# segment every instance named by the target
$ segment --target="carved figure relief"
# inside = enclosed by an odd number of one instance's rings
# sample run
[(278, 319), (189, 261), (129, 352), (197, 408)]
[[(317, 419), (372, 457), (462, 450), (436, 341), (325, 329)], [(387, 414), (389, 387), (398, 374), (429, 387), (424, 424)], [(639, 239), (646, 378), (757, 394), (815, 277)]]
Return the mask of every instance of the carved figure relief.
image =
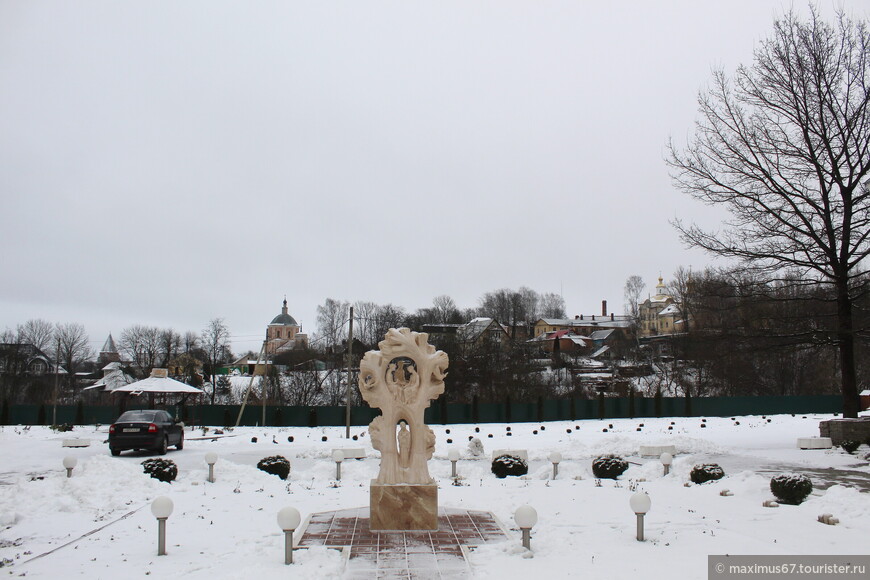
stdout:
[(381, 453), (381, 466), (376, 482), (384, 484), (428, 484), (433, 482), (428, 472), (427, 463), (434, 451), (435, 434), (423, 421), (425, 408), (443, 392), (448, 360), (447, 354), (428, 344), (428, 334), (402, 329), (389, 329), (384, 340), (379, 343), (379, 351), (368, 351), (360, 363), (359, 386), (362, 397), (370, 406), (381, 409), (382, 415), (370, 422), (369, 431), (373, 447)]

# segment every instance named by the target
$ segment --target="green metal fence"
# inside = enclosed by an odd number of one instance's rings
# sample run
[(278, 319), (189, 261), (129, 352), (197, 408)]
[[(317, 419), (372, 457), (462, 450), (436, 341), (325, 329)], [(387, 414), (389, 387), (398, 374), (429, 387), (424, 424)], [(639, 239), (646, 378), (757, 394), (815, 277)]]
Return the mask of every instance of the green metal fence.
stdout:
[[(528, 422), (608, 418), (649, 417), (768, 415), (794, 413), (834, 413), (842, 410), (842, 398), (835, 395), (691, 398), (689, 406), (684, 398), (661, 398), (659, 413), (654, 399), (637, 397), (632, 400), (625, 398), (540, 400), (534, 403), (515, 403), (445, 404), (438, 402), (426, 410), (425, 420), (430, 424)], [(345, 426), (345, 407), (331, 407), (266, 406), (265, 410), (260, 406), (246, 406), (241, 425), (298, 426)], [(238, 405), (206, 405), (202, 406), (175, 406), (169, 409), (178, 417), (191, 425), (225, 426), (234, 425), (240, 409)], [(51, 405), (15, 405), (8, 409), (8, 424), (19, 425), (50, 424), (55, 410)], [(109, 424), (118, 417), (118, 406), (84, 406), (83, 410), (84, 424)], [(381, 411), (367, 407), (354, 407), (351, 416), (351, 424), (358, 426), (367, 425)], [(56, 423), (75, 423), (76, 405), (56, 407)], [(127, 409), (146, 408), (128, 402)]]

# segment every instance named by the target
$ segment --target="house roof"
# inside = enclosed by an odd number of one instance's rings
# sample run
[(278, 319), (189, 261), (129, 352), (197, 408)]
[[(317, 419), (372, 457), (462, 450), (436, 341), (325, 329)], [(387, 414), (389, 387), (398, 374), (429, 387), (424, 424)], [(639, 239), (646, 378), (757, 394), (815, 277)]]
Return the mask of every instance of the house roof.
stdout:
[(591, 356), (592, 358), (596, 358), (606, 353), (606, 352), (610, 350), (610, 346), (603, 346), (592, 354)]
[(606, 329), (602, 330), (597, 330), (591, 333), (590, 338), (594, 341), (600, 341), (605, 340), (611, 336), (615, 331), (615, 329)]
[(103, 346), (100, 351), (102, 353), (118, 353), (117, 349), (112, 336), (110, 332)]
[(475, 341), (485, 332), (494, 326), (506, 334), (505, 328), (492, 318), (486, 318), (480, 317), (474, 319), (466, 324), (461, 326), (457, 330), (457, 335), (462, 339), (468, 341)]
[(576, 328), (589, 327), (618, 328), (628, 328), (631, 324), (631, 317), (622, 315), (614, 315), (612, 319), (610, 315), (605, 316), (595, 315), (593, 316), (584, 316), (583, 318), (565, 319), (539, 319), (536, 324), (543, 322), (545, 324), (551, 326), (559, 326)]
[(100, 389), (104, 391), (111, 392), (119, 388), (130, 384), (134, 382), (134, 378), (119, 369), (113, 369), (106, 372), (105, 375), (94, 384), (84, 388), (83, 390)]

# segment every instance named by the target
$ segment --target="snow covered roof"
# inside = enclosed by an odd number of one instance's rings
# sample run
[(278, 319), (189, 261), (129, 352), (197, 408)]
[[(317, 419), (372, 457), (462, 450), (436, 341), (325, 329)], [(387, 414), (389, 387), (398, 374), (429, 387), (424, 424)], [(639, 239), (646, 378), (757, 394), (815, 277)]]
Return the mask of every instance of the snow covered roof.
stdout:
[(145, 379), (115, 389), (113, 392), (127, 392), (137, 394), (145, 392), (150, 393), (188, 393), (203, 394), (204, 391), (181, 382), (170, 378), (166, 374), (166, 369), (154, 369), (151, 376)]
[(100, 369), (105, 372), (107, 371), (118, 370), (122, 368), (121, 364), (118, 362), (111, 362)]
[(134, 382), (134, 378), (125, 373), (119, 368), (106, 371), (104, 376), (95, 383), (83, 389), (84, 390), (100, 389), (107, 392), (112, 392), (121, 387), (123, 387)]
[(623, 315), (605, 316), (595, 315), (593, 316), (584, 316), (583, 318), (565, 319), (540, 319), (537, 323), (543, 323), (550, 326), (558, 326), (578, 328), (579, 327), (627, 328), (631, 326), (631, 318)]
[(680, 309), (678, 308), (676, 304), (670, 304), (658, 313), (659, 316), (670, 315), (676, 315), (680, 313)]
[(598, 357), (606, 353), (611, 348), (608, 346), (603, 346), (592, 354), (591, 357), (594, 358)]
[(472, 320), (468, 323), (459, 327), (457, 330), (459, 337), (469, 342), (477, 340), (482, 334), (490, 329), (497, 329), (507, 334), (505, 328), (492, 318), (481, 318), (480, 317)]
[(590, 334), (590, 338), (594, 341), (598, 341), (605, 340), (611, 336), (615, 331), (614, 329), (605, 329), (601, 330), (597, 330)]

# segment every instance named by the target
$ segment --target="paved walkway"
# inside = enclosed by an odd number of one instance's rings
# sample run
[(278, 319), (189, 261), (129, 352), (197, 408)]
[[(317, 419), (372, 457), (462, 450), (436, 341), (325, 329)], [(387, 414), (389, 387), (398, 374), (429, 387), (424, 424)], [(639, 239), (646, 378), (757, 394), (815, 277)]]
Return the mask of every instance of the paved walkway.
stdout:
[(507, 540), (508, 535), (491, 512), (444, 508), (439, 509), (439, 531), (378, 532), (369, 530), (369, 507), (312, 514), (299, 542), (299, 546), (327, 546), (348, 550), (349, 556), (345, 579), (408, 579), (458, 580), (470, 577), (471, 573), (465, 554), (468, 547)]

